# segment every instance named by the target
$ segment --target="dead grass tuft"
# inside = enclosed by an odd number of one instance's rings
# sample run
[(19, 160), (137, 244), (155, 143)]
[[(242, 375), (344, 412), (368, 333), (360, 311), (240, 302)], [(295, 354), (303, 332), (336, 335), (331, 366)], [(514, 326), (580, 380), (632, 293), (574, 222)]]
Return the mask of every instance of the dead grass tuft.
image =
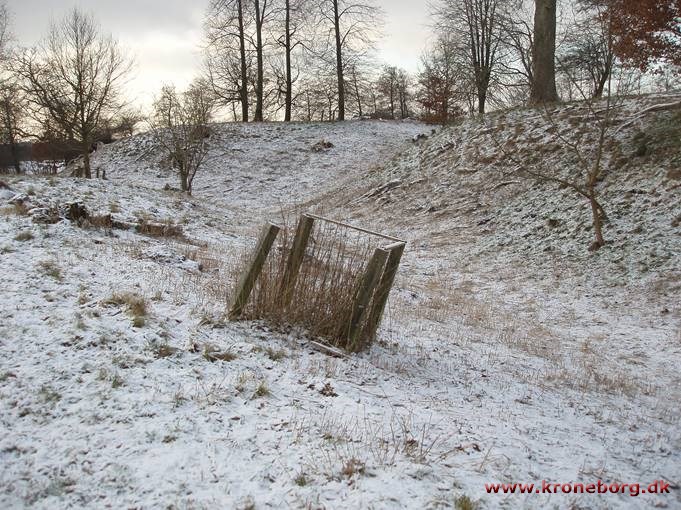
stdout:
[(132, 292), (127, 292), (119, 293), (115, 292), (106, 300), (102, 302), (103, 305), (107, 306), (125, 306), (128, 313), (132, 319), (133, 327), (138, 328), (144, 327), (146, 324), (146, 318), (148, 314), (148, 307), (146, 299), (144, 297)]
[[(348, 341), (348, 331), (355, 296), (366, 265), (376, 243), (370, 236), (329, 223), (316, 220), (299, 274), (291, 293), (290, 303), (286, 303), (283, 297), (283, 283), (295, 229), (283, 228), (254, 287), (250, 300), (241, 317), (248, 319), (264, 319), (278, 327), (297, 325), (304, 327), (314, 336), (324, 338), (334, 346), (354, 351), (362, 350), (372, 342), (365, 330), (358, 345), (350, 345)], [(244, 268), (248, 264), (244, 256)]]
[(41, 272), (45, 275), (53, 278), (58, 281), (62, 281), (62, 275), (61, 270), (57, 263), (53, 260), (44, 260), (39, 262), (38, 267)]
[(32, 231), (28, 230), (18, 233), (14, 238), (14, 240), (22, 242), (27, 241), (34, 239), (34, 235)]
[(136, 231), (141, 234), (153, 237), (173, 238), (182, 239), (185, 237), (181, 226), (174, 224), (169, 220), (163, 223), (154, 223), (142, 218), (136, 227)]
[(5, 206), (0, 209), (0, 213), (5, 216), (27, 216), (29, 209), (27, 205), (18, 201), (17, 203)]

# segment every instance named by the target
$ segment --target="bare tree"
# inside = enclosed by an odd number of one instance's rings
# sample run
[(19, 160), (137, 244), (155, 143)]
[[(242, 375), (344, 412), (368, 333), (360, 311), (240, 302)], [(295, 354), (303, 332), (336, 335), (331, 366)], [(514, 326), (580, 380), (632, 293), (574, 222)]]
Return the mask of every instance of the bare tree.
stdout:
[(7, 58), (8, 45), (10, 37), (9, 24), (10, 24), (9, 15), (5, 2), (1, 2), (0, 5), (0, 63), (3, 63)]
[(597, 98), (602, 96), (616, 62), (614, 51), (611, 13), (600, 1), (584, 0), (582, 6), (576, 14), (576, 19), (571, 29), (566, 42), (566, 49), (558, 55), (557, 59), (559, 72), (570, 74), (569, 81), (578, 83), (587, 82), (592, 91), (592, 97)]
[(263, 29), (267, 16), (271, 9), (268, 9), (268, 0), (253, 0), (253, 12), (255, 20), (255, 41), (256, 63), (256, 79), (255, 88), (256, 102), (254, 116), (254, 121), (261, 122), (265, 119), (263, 115), (264, 109), (264, 47), (265, 43), (263, 35)]
[(531, 84), (530, 102), (534, 104), (540, 104), (556, 102), (559, 100), (556, 87), (555, 66), (556, 33), (557, 19), (557, 0), (535, 0), (534, 37), (533, 62), (533, 78)]
[(350, 0), (314, 0), (317, 2), (322, 34), (326, 34), (326, 44), (323, 49), (332, 48), (331, 55), (327, 55), (325, 51), (319, 52), (335, 69), (337, 92), (337, 120), (345, 120), (346, 112), (346, 70), (371, 48), (380, 22), (380, 11), (368, 0), (354, 2)]
[(489, 89), (498, 66), (500, 56), (499, 49), (503, 32), (503, 8), (508, 0), (443, 0), (435, 12), (436, 20), (436, 26), (440, 32), (459, 36), (458, 46), (460, 51), (465, 55), (476, 87), (477, 97), (477, 109), (479, 113), (484, 113), (489, 95)]
[(251, 53), (250, 22), (250, 4), (245, 0), (211, 0), (205, 22), (206, 54), (206, 73), (213, 92), (225, 106), (235, 103), (239, 103), (241, 107), (241, 121), (248, 122), (250, 113), (249, 82), (253, 69)]
[(278, 92), (284, 97), (284, 121), (291, 121), (294, 98), (293, 88), (300, 75), (299, 69), (294, 69), (295, 52), (309, 45), (308, 40), (309, 25), (311, 20), (311, 7), (310, 0), (280, 0), (281, 4), (275, 11), (280, 19), (279, 21), (283, 26), (283, 33), (277, 36), (277, 42), (284, 52), (284, 58), (283, 73), (278, 77), (280, 84)]
[(422, 70), (418, 77), (418, 84), (417, 101), (423, 111), (423, 118), (428, 122), (445, 124), (462, 113), (461, 105), (470, 95), (470, 91), (476, 87), (469, 78), (466, 67), (459, 59), (460, 55), (456, 42), (452, 36), (447, 34), (440, 34), (433, 45), (422, 57)]
[[(612, 76), (606, 88), (606, 99), (595, 99), (577, 83), (573, 84), (580, 91), (584, 115), (579, 113), (579, 118), (584, 124), (584, 129), (575, 131), (571, 126), (559, 125), (550, 106), (544, 104), (544, 116), (551, 129), (553, 139), (551, 141), (567, 151), (573, 157), (567, 165), (563, 159), (560, 164), (545, 158), (532, 157), (525, 160), (518, 158), (517, 151), (509, 151), (497, 140), (495, 140), (506, 160), (515, 164), (515, 173), (526, 176), (539, 182), (557, 185), (570, 190), (589, 201), (594, 240), (589, 249), (594, 252), (607, 244), (602, 229), (607, 216), (600, 195), (600, 185), (605, 177), (610, 174), (615, 163), (607, 154), (608, 147), (616, 143), (616, 113), (621, 96), (613, 94)], [(663, 108), (678, 107), (678, 103), (659, 105)], [(619, 129), (627, 124), (620, 124)]]
[(21, 128), (25, 107), (25, 98), (15, 83), (8, 79), (0, 82), (0, 143), (5, 145), (9, 149), (10, 163), (16, 173), (21, 173), (21, 168), (18, 150), (18, 145), (21, 137), (27, 135)]
[(504, 13), (502, 43), (505, 48), (505, 57), (500, 64), (505, 68), (505, 73), (520, 79), (511, 86), (519, 85), (529, 93), (533, 79), (533, 49), (534, 43), (533, 14), (530, 10), (532, 2), (528, 0), (517, 0), (507, 5)]
[(0, 143), (6, 146), (9, 150), (8, 166), (12, 166), (17, 173), (21, 173), (21, 168), (18, 155), (18, 144), (20, 133), (20, 122), (24, 105), (24, 99), (11, 75), (10, 52), (9, 48), (11, 36), (9, 15), (6, 6), (3, 2), (0, 6)]
[(205, 160), (209, 149), (208, 142), (210, 135), (209, 124), (211, 120), (215, 105), (215, 99), (206, 83), (201, 81), (196, 81), (183, 93), (178, 93), (174, 87), (169, 86), (163, 87), (159, 96), (154, 103), (152, 116), (150, 123), (154, 137), (173, 168), (177, 169), (180, 179), (181, 190), (191, 194), (195, 177)]
[(117, 43), (110, 37), (100, 35), (100, 30), (94, 19), (75, 8), (58, 24), (53, 24), (47, 38), (37, 47), (26, 51), (16, 58), (15, 71), (25, 92), (33, 117), (42, 126), (49, 126), (54, 137), (68, 142), (78, 148), (83, 157), (83, 176), (91, 179), (90, 151), (103, 120), (112, 115), (121, 107), (120, 87), (132, 63), (125, 58)]
[(385, 66), (381, 75), (380, 75), (376, 84), (378, 90), (387, 101), (388, 110), (390, 114), (390, 118), (394, 119), (395, 117), (396, 102), (398, 101), (398, 69), (394, 66)]

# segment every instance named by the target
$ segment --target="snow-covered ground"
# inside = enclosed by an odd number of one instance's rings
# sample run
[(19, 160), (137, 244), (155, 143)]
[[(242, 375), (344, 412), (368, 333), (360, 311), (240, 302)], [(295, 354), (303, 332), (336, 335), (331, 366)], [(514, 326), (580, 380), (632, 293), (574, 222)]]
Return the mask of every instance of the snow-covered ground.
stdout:
[[(681, 505), (681, 377), (680, 284), (679, 185), (671, 173), (680, 167), (679, 151), (656, 139), (648, 159), (631, 162), (629, 182), (604, 185), (612, 223), (605, 228), (612, 245), (590, 254), (581, 201), (546, 187), (519, 182), (498, 187), (498, 169), (482, 174), (491, 162), (484, 153), (475, 163), (461, 144), (490, 149), (481, 124), (468, 120), (415, 146), (411, 137), (431, 129), (415, 122), (225, 126), (218, 128), (207, 169), (197, 176), (193, 198), (163, 188), (177, 186), (174, 177), (160, 166), (151, 141), (143, 135), (103, 148), (94, 160), (109, 180), (82, 181), (63, 177), (6, 177), (1, 203), (20, 192), (32, 207), (82, 200), (90, 212), (110, 213), (120, 221), (148, 220), (181, 225), (185, 237), (157, 238), (128, 231), (81, 228), (68, 221), (42, 226), (8, 205), (0, 218), (0, 269), (2, 276), (0, 320), (0, 508), (469, 508), (468, 501), (482, 508), (674, 508)], [(223, 317), (236, 263), (263, 221), (306, 208), (404, 237), (410, 242), (377, 343), (369, 352), (342, 359), (311, 350), (303, 331), (276, 332), (259, 322), (226, 322)], [(671, 495), (488, 495), (485, 482), (597, 482), (672, 482)], [(505, 114), (498, 135), (529, 133), (546, 121), (521, 111)], [(620, 207), (617, 198), (631, 188), (647, 193), (631, 193), (630, 208)], [(136, 297), (145, 300), (146, 314), (129, 310)], [(335, 147), (316, 153), (311, 147), (324, 138)], [(645, 121), (622, 134), (649, 129)]]

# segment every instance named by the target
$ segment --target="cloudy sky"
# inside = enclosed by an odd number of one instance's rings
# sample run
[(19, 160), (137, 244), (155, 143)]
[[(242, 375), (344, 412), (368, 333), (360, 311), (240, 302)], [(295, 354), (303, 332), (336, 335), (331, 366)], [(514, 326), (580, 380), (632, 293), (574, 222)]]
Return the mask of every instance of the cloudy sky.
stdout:
[[(182, 88), (190, 81), (199, 67), (202, 20), (209, 0), (5, 0), (12, 17), (12, 30), (18, 43), (27, 47), (36, 44), (47, 31), (51, 20), (59, 20), (76, 5), (95, 15), (105, 32), (110, 32), (135, 59), (136, 69), (128, 87), (129, 94), (135, 97), (140, 105), (148, 105), (156, 92), (163, 83), (173, 83)], [(427, 41), (429, 30), (427, 26), (427, 0), (374, 0), (385, 12), (385, 35), (378, 45), (379, 57), (387, 63), (416, 71), (419, 57)]]

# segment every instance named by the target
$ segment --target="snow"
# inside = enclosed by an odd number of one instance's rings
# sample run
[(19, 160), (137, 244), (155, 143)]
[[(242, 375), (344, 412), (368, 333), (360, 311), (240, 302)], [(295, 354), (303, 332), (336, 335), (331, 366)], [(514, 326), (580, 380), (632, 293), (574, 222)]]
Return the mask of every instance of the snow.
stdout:
[[(122, 222), (142, 218), (181, 225), (187, 240), (149, 237), (129, 231), (81, 228), (67, 221), (45, 226), (8, 211), (0, 219), (0, 270), (2, 277), (0, 332), (0, 507), (5, 508), (269, 508), (448, 508), (464, 495), (485, 508), (673, 508), (681, 505), (680, 407), (681, 303), (679, 230), (670, 224), (681, 212), (678, 186), (666, 176), (679, 152), (659, 152), (629, 167), (630, 179), (605, 181), (604, 196), (614, 224), (605, 226), (612, 245), (590, 254), (580, 198), (520, 182), (499, 187), (499, 167), (480, 162), (493, 147), (480, 141), (489, 127), (472, 120), (433, 135), (422, 124), (364, 121), (330, 124), (217, 126), (207, 168), (197, 176), (192, 198), (164, 188), (177, 182), (160, 164), (151, 139), (143, 135), (103, 148), (93, 159), (109, 179), (85, 181), (59, 176), (6, 177), (13, 193), (26, 194), (31, 207), (48, 207), (79, 199), (91, 212), (110, 213)], [(262, 322), (227, 322), (223, 317), (235, 266), (265, 220), (290, 216), (305, 208), (408, 239), (409, 244), (377, 343), (368, 353), (333, 359), (311, 348), (304, 331), (273, 331)], [(598, 480), (648, 483), (660, 478), (672, 482), (671, 495), (487, 495), (485, 482), (594, 482)], [(541, 116), (518, 111), (503, 116), (500, 137), (516, 133), (550, 142)], [(125, 305), (111, 304), (113, 293), (143, 295), (149, 308), (144, 326), (136, 327)], [(617, 135), (625, 138), (669, 113), (652, 112)], [(209, 361), (204, 351), (232, 353), (233, 361)], [(627, 209), (617, 201), (631, 188), (650, 192), (631, 195)], [(316, 153), (310, 148), (325, 139), (335, 147)], [(559, 219), (560, 227), (537, 229), (549, 218)], [(415, 146), (411, 139), (422, 132), (431, 137)]]

